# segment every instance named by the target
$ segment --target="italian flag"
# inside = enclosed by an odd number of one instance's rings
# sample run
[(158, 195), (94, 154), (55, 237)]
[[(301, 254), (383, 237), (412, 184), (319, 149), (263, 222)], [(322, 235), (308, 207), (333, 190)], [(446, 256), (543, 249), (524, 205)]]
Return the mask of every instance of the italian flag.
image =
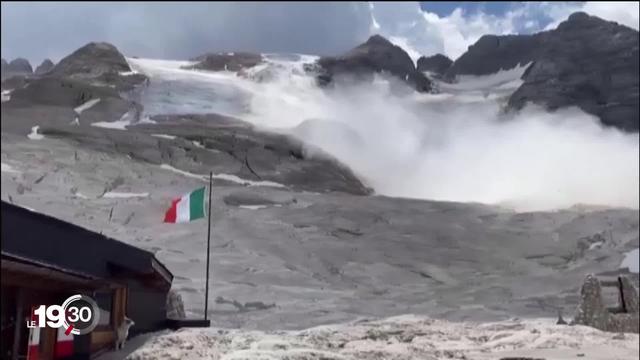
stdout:
[(204, 217), (205, 215), (205, 187), (202, 187), (173, 200), (171, 206), (167, 211), (165, 215), (164, 222), (169, 223), (180, 223), (187, 222)]

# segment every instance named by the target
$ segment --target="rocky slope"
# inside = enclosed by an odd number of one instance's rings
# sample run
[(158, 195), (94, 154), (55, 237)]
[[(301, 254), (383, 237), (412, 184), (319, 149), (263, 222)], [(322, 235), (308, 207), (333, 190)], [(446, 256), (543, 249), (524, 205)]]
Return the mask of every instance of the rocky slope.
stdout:
[(543, 105), (552, 110), (569, 106), (577, 106), (589, 113), (598, 116), (603, 124), (634, 132), (638, 132), (640, 119), (638, 87), (639, 38), (636, 30), (583, 13), (574, 13), (556, 29), (532, 35), (483, 36), (447, 69), (446, 76), (451, 79), (459, 75), (480, 75), (493, 73), (520, 65), (533, 63), (523, 77), (524, 83), (511, 97), (509, 101), (511, 108), (519, 109), (529, 102)]

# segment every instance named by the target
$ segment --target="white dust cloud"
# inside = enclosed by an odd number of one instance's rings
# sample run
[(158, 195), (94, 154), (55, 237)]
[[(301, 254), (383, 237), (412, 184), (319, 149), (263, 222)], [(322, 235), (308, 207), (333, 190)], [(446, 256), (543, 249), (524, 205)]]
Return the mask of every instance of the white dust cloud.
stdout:
[[(597, 119), (574, 107), (551, 113), (533, 105), (516, 114), (502, 112), (509, 93), (517, 88), (522, 68), (484, 77), (466, 77), (456, 86), (441, 86), (441, 94), (394, 93), (398, 85), (379, 78), (372, 84), (322, 90), (302, 70), (302, 62), (271, 61), (270, 65), (249, 72), (247, 78), (231, 73), (201, 74), (197, 97), (211, 98), (224, 87), (234, 87), (237, 94), (244, 94), (247, 98), (238, 100), (248, 111), (234, 115), (259, 126), (293, 134), (308, 143), (310, 155), (316, 147), (332, 155), (348, 166), (380, 195), (505, 205), (520, 210), (543, 210), (565, 208), (578, 204), (638, 207), (639, 167), (639, 136), (601, 127)], [(190, 83), (198, 73), (179, 69), (163, 72), (155, 70), (152, 84), (160, 82), (163, 75), (169, 77), (173, 88), (180, 87), (180, 79)], [(205, 108), (191, 107), (189, 112), (216, 112), (215, 105), (209, 102)], [(195, 104), (191, 93), (180, 92)], [(172, 103), (184, 103), (174, 97)]]

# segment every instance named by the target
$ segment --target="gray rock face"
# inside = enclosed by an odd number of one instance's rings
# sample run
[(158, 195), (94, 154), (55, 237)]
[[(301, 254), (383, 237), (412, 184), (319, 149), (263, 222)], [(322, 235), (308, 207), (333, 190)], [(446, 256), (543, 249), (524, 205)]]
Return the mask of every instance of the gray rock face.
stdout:
[(41, 75), (46, 73), (50, 71), (54, 67), (54, 63), (49, 59), (46, 59), (36, 68), (34, 73), (37, 75)]
[(317, 77), (319, 85), (327, 85), (338, 78), (345, 78), (368, 81), (372, 79), (375, 73), (388, 73), (409, 84), (419, 92), (427, 92), (431, 90), (431, 83), (421, 72), (417, 71), (411, 59), (403, 49), (393, 44), (380, 35), (374, 35), (362, 44), (339, 57), (321, 57), (317, 63), (320, 73)]
[[(372, 193), (350, 170), (328, 155), (308, 157), (302, 143), (288, 136), (260, 131), (242, 121), (213, 114), (205, 115), (173, 115), (152, 117), (159, 124), (140, 124), (129, 126), (126, 131), (89, 126), (75, 126), (68, 123), (56, 124), (41, 123), (39, 132), (47, 136), (69, 140), (77, 145), (112, 154), (116, 154), (154, 165), (167, 164), (175, 168), (197, 174), (206, 174), (210, 171), (231, 175), (247, 181), (321, 193), (330, 192), (340, 192), (358, 195), (364, 195)], [(10, 128), (8, 124), (2, 123), (5, 131), (28, 133), (31, 127), (23, 121), (22, 128)], [(154, 135), (161, 134), (176, 139), (165, 139)], [(19, 117), (27, 117), (23, 110)], [(222, 178), (215, 181), (228, 182)], [(6, 116), (9, 122), (12, 117)]]
[(572, 323), (589, 326), (605, 331), (607, 329), (609, 321), (609, 314), (603, 302), (602, 295), (602, 291), (599, 280), (593, 275), (589, 274), (586, 278), (582, 286), (580, 296), (580, 302)]
[(444, 76), (450, 78), (460, 74), (483, 75), (533, 62), (523, 76), (524, 83), (509, 99), (510, 108), (519, 109), (529, 102), (543, 105), (550, 110), (576, 105), (586, 112), (598, 116), (603, 124), (634, 132), (639, 130), (639, 99), (638, 95), (639, 73), (639, 36), (636, 30), (582, 13), (574, 13), (556, 29), (532, 35), (484, 36), (456, 61)]
[(636, 313), (640, 312), (639, 299), (638, 291), (631, 281), (628, 277), (620, 277), (622, 292), (623, 299), (625, 306), (625, 310), (629, 313)]
[(439, 75), (443, 75), (450, 67), (454, 62), (446, 56), (441, 54), (437, 54), (429, 57), (420, 57), (417, 62), (417, 70), (421, 72), (431, 72)]
[(191, 60), (198, 61), (198, 63), (192, 66), (184, 67), (187, 69), (194, 69), (214, 71), (240, 71), (240, 70), (253, 67), (263, 62), (262, 55), (253, 53), (241, 52), (237, 52), (233, 53), (206, 54)]

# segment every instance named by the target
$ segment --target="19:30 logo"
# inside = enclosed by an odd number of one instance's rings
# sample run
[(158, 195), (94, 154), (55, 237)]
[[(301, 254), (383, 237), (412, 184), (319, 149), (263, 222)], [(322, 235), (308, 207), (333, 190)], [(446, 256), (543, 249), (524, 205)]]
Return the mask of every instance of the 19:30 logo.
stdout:
[(87, 334), (93, 330), (99, 323), (100, 312), (98, 307), (93, 299), (85, 295), (73, 295), (65, 300), (62, 305), (41, 305), (33, 311), (34, 318), (38, 321), (27, 322), (27, 327), (33, 328), (34, 327), (45, 328), (43, 327), (59, 328), (64, 327), (66, 334), (82, 335)]

